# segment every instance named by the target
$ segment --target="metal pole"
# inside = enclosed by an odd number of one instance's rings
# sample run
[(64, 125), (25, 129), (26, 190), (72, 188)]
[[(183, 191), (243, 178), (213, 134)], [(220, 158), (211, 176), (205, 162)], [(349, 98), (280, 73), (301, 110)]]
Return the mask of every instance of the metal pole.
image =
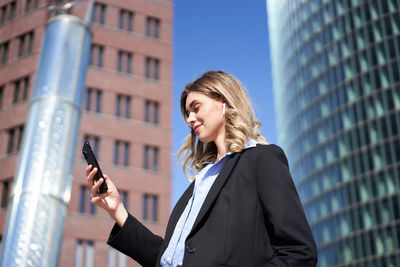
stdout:
[(90, 26), (92, 23), (93, 17), (94, 1), (95, 0), (89, 0), (88, 3), (88, 4), (84, 18), (84, 20), (86, 23), (86, 24)]
[(69, 15), (60, 15), (50, 19), (47, 24), (36, 79), (33, 95), (31, 101), (22, 144), (11, 200), (1, 254), (0, 265), (4, 267), (21, 266), (57, 266), (61, 247), (65, 220), (71, 192), (72, 172), (80, 119), (80, 110), (87, 69), (89, 63), (91, 39), (90, 29), (84, 21), (77, 17)]

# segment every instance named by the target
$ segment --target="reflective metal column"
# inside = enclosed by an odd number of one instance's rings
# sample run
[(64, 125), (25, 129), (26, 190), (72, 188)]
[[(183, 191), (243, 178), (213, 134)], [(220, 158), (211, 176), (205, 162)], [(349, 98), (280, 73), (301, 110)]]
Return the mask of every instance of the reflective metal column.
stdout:
[(82, 19), (69, 15), (60, 15), (49, 20), (47, 24), (35, 85), (24, 133), (18, 166), (15, 177), (15, 182), (6, 227), (1, 254), (0, 266), (57, 266), (61, 248), (64, 225), (71, 189), (73, 165), (80, 119), (80, 108), (90, 54), (91, 34), (89, 26)]

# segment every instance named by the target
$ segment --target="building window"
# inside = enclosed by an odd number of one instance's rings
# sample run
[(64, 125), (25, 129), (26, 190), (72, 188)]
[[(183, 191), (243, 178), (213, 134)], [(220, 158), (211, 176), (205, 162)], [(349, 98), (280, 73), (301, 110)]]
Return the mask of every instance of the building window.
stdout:
[(24, 34), (18, 37), (19, 42), (18, 53), (18, 57), (31, 53), (33, 50), (33, 48), (34, 32), (32, 31), (29, 32)]
[(146, 22), (146, 36), (152, 37), (157, 39), (159, 38), (159, 34), (160, 20), (157, 18), (151, 17), (147, 17)]
[[(85, 135), (84, 138), (84, 142), (87, 141), (89, 142), (92, 149), (97, 159), (98, 160), (99, 160), (98, 155), (99, 145), (99, 141), (100, 143), (99, 137), (95, 136)], [(83, 158), (84, 158), (83, 154), (82, 157)]]
[(147, 100), (146, 100), (145, 104), (144, 121), (156, 124), (158, 124), (158, 120), (159, 106), (158, 102)]
[(100, 45), (97, 45), (93, 44), (92, 46), (91, 53), (91, 57), (90, 64), (94, 66), (101, 67), (99, 68), (103, 67), (103, 55), (104, 47)]
[(7, 63), (8, 62), (9, 52), (9, 41), (0, 44), (0, 64), (2, 65)]
[(29, 11), (37, 8), (39, 4), (39, 0), (26, 0), (25, 11), (25, 12), (29, 12)]
[(13, 20), (11, 19), (15, 18), (16, 12), (16, 1), (10, 3), (10, 7), (9, 20)]
[(143, 220), (157, 221), (158, 215), (157, 217), (158, 209), (158, 196), (156, 195), (148, 194), (144, 194), (143, 197), (142, 217)]
[(2, 181), (2, 187), (1, 204), (1, 208), (3, 209), (7, 209), (9, 202), (10, 187), (11, 181), (9, 180), (5, 180), (7, 181)]
[(118, 94), (116, 100), (116, 115), (117, 117), (121, 117), (130, 118), (130, 106), (131, 100), (130, 96), (129, 96)]
[(3, 5), (0, 10), (0, 24), (3, 24), (6, 20), (7, 9), (7, 5)]
[(121, 9), (119, 15), (119, 29), (127, 31), (132, 31), (133, 27), (133, 18), (134, 14), (133, 12)]
[(93, 241), (91, 241), (77, 240), (76, 246), (75, 249), (75, 260), (74, 267), (93, 267), (94, 265), (94, 245)]
[(154, 58), (150, 57), (146, 57), (145, 64), (145, 77), (157, 80), (159, 79), (159, 59)]
[(91, 194), (90, 188), (89, 188), (85, 186), (81, 186), (80, 188), (79, 203), (78, 211), (81, 213), (87, 213), (94, 214), (95, 212), (95, 205), (91, 203), (90, 198), (90, 192)]
[[(0, 10), (0, 24), (2, 24), (9, 20), (12, 20), (16, 15), (16, 1), (12, 1), (14, 2), (9, 2), (9, 3), (2, 6)], [(8, 15), (8, 19), (7, 17)]]
[(101, 112), (101, 103), (102, 91), (97, 89), (89, 88), (88, 88), (85, 93), (85, 110), (88, 111), (99, 113)]
[(0, 86), (0, 109), (1, 109), (3, 105), (4, 91), (4, 86)]
[(21, 126), (15, 127), (8, 130), (8, 140), (7, 151), (8, 155), (10, 153), (18, 152), (19, 151), (22, 139), (24, 127), (22, 124)]
[(132, 54), (133, 53), (120, 50), (118, 52), (117, 66), (117, 70), (120, 72), (131, 73), (132, 55)]
[(130, 146), (129, 142), (122, 141), (118, 140), (116, 140), (114, 144), (114, 164), (126, 166), (130, 165), (129, 164), (129, 146)]
[(105, 24), (106, 9), (106, 5), (104, 4), (99, 3), (95, 3), (93, 11), (93, 22), (96, 23), (103, 25)]
[(18, 102), (27, 100), (28, 96), (29, 82), (29, 76), (26, 76), (26, 77), (19, 79), (13, 82), (14, 86), (13, 103), (17, 103)]
[(145, 145), (144, 149), (144, 153), (143, 168), (146, 169), (156, 171), (158, 171), (158, 160), (159, 154), (158, 156), (159, 151), (158, 147), (151, 146), (147, 145)]
[(126, 267), (127, 263), (127, 259), (125, 255), (111, 247), (109, 247), (108, 256), (108, 267)]
[(120, 191), (121, 200), (123, 204), (125, 207), (126, 209), (128, 206), (128, 192), (126, 191)]

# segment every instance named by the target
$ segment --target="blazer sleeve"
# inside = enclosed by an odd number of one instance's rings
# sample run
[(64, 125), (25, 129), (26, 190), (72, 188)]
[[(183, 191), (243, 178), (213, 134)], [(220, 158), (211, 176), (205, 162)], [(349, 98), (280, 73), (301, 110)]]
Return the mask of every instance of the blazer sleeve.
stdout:
[(107, 244), (108, 244), (119, 251), (131, 257), (143, 266), (156, 266), (156, 263), (163, 240), (161, 237), (154, 234), (129, 213), (128, 212), (128, 217), (122, 227), (117, 224), (115, 224), (110, 234)]
[(258, 192), (266, 223), (274, 253), (272, 262), (268, 262), (268, 266), (315, 266), (317, 262), (317, 248), (309, 225), (293, 181), (290, 174), (287, 158), (281, 148), (275, 145), (262, 146), (262, 150), (257, 159), (257, 180)]

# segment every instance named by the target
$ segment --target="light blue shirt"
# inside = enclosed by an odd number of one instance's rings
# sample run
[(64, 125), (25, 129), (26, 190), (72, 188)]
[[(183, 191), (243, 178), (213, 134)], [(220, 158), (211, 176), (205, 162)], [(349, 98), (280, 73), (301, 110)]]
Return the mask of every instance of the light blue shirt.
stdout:
[[(185, 241), (191, 230), (198, 214), (209, 191), (224, 165), (228, 155), (233, 153), (230, 151), (216, 163), (210, 163), (203, 168), (195, 178), (195, 184), (192, 197), (189, 200), (175, 227), (174, 231), (167, 248), (163, 254), (160, 262), (162, 267), (177, 267), (182, 266), (183, 259), (185, 248)], [(244, 149), (255, 147), (257, 143), (255, 140), (251, 139), (244, 147)]]

